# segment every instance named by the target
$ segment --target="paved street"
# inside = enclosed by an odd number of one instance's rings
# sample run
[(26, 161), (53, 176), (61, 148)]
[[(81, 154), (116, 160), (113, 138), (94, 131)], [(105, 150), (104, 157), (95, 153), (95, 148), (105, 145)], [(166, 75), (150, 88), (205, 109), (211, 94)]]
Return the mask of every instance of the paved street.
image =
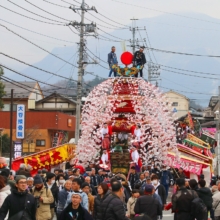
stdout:
[(164, 211), (163, 217), (164, 215), (163, 219), (166, 220), (173, 220), (173, 215), (170, 210), (168, 211)]

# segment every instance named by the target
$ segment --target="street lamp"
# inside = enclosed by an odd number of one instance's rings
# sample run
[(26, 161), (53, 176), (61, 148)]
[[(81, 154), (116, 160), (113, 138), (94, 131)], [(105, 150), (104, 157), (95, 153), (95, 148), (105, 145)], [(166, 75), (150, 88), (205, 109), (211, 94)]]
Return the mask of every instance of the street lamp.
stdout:
[(0, 133), (1, 143), (0, 152), (0, 156), (2, 156), (2, 133), (4, 129), (5, 128), (0, 128)]

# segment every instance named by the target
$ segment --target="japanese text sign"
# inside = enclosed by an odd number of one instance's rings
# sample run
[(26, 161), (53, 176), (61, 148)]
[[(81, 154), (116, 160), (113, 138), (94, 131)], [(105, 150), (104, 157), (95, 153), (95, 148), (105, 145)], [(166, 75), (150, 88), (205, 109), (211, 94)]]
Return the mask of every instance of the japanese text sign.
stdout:
[(202, 164), (192, 161), (181, 158), (179, 162), (177, 160), (174, 156), (168, 154), (168, 157), (166, 161), (164, 161), (166, 165), (174, 168), (178, 168), (182, 167), (184, 171), (185, 171), (199, 175), (201, 174), (202, 168)]
[(22, 156), (22, 143), (20, 142), (14, 142), (14, 159), (15, 159)]
[(25, 123), (25, 105), (17, 105), (17, 111), (16, 126), (16, 138), (19, 139), (24, 139)]

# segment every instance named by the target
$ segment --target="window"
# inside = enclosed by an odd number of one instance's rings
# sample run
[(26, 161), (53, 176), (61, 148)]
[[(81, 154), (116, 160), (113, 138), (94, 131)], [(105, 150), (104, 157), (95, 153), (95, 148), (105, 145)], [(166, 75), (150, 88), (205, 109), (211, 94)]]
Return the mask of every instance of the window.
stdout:
[(178, 106), (178, 102), (174, 102), (173, 101), (172, 106)]
[[(2, 110), (3, 111), (10, 111), (10, 104), (4, 104), (4, 106)], [(17, 111), (17, 104), (13, 104), (13, 111)]]
[(36, 140), (36, 146), (45, 146), (45, 140)]

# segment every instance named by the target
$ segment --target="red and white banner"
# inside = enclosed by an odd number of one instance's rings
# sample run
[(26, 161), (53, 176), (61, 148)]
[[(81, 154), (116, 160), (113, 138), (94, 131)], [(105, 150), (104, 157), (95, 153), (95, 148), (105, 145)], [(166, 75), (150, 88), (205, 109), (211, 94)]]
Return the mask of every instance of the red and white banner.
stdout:
[(182, 167), (184, 171), (197, 174), (198, 175), (200, 175), (202, 170), (202, 164), (198, 163), (196, 163), (196, 162), (181, 158), (180, 161), (181, 162), (178, 162), (176, 157), (172, 155), (168, 154), (167, 160), (163, 162), (167, 165), (167, 166), (175, 168), (179, 168)]

